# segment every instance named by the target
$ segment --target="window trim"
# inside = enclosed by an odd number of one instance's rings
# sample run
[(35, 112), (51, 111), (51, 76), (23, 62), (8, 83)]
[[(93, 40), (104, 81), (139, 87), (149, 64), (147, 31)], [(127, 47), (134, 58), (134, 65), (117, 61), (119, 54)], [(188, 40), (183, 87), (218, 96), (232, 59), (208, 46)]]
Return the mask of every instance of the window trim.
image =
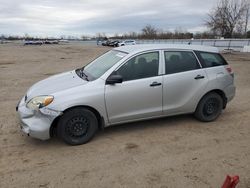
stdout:
[(110, 76), (118, 70), (125, 64), (132, 59), (140, 55), (151, 53), (157, 52), (159, 57), (158, 75), (152, 77), (138, 78), (140, 79), (126, 80), (122, 82), (128, 82), (132, 81), (145, 79), (157, 77), (162, 76), (161, 71), (162, 73), (162, 64), (161, 66), (163, 59), (161, 57), (161, 50), (148, 50), (146, 51), (140, 52), (133, 55), (127, 59), (116, 68), (108, 77)]
[[(173, 49), (169, 50), (162, 50), (163, 54), (163, 71), (164, 71), (163, 75), (170, 75), (177, 74), (181, 73), (186, 72), (197, 70), (199, 70), (203, 68), (201, 63), (199, 59), (194, 50), (186, 50), (176, 49)], [(189, 52), (193, 53), (194, 56), (199, 66), (199, 68), (191, 70), (179, 72), (167, 74), (166, 71), (166, 67), (165, 56), (165, 52)]]

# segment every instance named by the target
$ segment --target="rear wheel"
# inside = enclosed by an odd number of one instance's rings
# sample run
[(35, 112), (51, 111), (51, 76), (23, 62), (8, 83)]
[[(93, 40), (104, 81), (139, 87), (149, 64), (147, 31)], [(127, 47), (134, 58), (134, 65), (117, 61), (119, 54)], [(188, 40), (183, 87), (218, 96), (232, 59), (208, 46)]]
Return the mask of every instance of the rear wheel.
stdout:
[(66, 111), (60, 119), (58, 123), (57, 130), (58, 136), (66, 143), (72, 145), (78, 145), (87, 143), (92, 138), (93, 138), (98, 128), (98, 121), (94, 113), (91, 111), (85, 108), (75, 108), (68, 111)]
[(223, 101), (222, 97), (218, 94), (213, 92), (206, 95), (202, 98), (197, 107), (194, 115), (195, 115), (196, 118), (201, 121), (208, 122), (212, 121), (218, 118), (218, 117), (221, 113), (223, 108)]

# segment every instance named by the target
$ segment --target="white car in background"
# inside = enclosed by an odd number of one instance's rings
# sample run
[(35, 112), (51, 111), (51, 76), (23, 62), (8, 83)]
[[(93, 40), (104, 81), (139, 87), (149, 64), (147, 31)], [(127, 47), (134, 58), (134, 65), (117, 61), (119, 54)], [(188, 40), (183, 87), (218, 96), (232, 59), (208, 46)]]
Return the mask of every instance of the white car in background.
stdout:
[(131, 45), (135, 45), (136, 43), (136, 41), (134, 40), (126, 40), (124, 41), (123, 41), (119, 43), (118, 42), (118, 46), (122, 46)]

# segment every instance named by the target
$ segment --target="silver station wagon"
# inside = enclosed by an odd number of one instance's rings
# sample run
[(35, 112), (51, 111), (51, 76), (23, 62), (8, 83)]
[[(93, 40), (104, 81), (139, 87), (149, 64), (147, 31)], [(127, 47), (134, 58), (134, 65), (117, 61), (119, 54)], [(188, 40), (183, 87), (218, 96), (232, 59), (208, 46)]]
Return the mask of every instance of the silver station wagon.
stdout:
[(227, 103), (232, 100), (235, 94), (234, 77), (232, 70), (226, 61), (219, 53), (217, 48), (212, 47), (189, 45), (134, 45), (130, 46), (119, 47), (109, 51), (82, 68), (52, 76), (33, 85), (19, 102), (16, 108), (20, 116), (21, 122), (21, 130), (32, 137), (44, 140), (48, 139), (55, 134), (65, 142), (72, 145), (77, 145), (86, 143), (94, 136), (98, 129), (117, 124), (180, 114), (193, 114), (198, 120), (206, 122), (212, 121), (216, 119), (226, 107)]

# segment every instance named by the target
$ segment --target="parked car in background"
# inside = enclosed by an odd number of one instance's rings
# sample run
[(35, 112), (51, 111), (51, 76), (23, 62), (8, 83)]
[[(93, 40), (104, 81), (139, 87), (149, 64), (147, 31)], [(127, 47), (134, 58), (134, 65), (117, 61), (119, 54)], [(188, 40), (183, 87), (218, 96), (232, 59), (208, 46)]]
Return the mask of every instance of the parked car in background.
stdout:
[(24, 45), (41, 45), (45, 43), (42, 41), (26, 41), (25, 40)]
[(133, 45), (137, 44), (136, 43), (136, 41), (134, 40), (126, 40), (121, 42), (117, 45), (120, 46)]
[(78, 69), (53, 76), (34, 84), (26, 93), (16, 107), (21, 119), (21, 128), (23, 132), (35, 138), (45, 140), (50, 138), (56, 132), (58, 136), (65, 142), (72, 145), (84, 144), (90, 140), (99, 129), (113, 125), (129, 122), (182, 114), (193, 114), (198, 120), (206, 122), (212, 121), (219, 117), (222, 111), (235, 96), (234, 74), (231, 68), (226, 61), (219, 53), (217, 48), (212, 47), (189, 45), (155, 45), (132, 45), (115, 48), (109, 51), (87, 65)]
[(5, 44), (13, 42), (8, 40), (2, 39), (1, 39), (0, 42), (0, 44)]
[(96, 44), (99, 45), (104, 45), (105, 47), (106, 43), (106, 41), (109, 39), (106, 37), (100, 37), (96, 39)]
[(107, 46), (108, 42), (108, 40), (104, 40), (101, 42), (102, 46)]
[(110, 41), (108, 44), (108, 46), (114, 47), (118, 47), (120, 42), (121, 41), (115, 40), (114, 41)]
[(46, 40), (45, 39), (44, 44), (59, 44), (59, 41), (57, 40)]
[(119, 41), (117, 40), (112, 41), (114, 40), (105, 40), (103, 41), (102, 42), (103, 47), (104, 46), (117, 47), (118, 47)]

